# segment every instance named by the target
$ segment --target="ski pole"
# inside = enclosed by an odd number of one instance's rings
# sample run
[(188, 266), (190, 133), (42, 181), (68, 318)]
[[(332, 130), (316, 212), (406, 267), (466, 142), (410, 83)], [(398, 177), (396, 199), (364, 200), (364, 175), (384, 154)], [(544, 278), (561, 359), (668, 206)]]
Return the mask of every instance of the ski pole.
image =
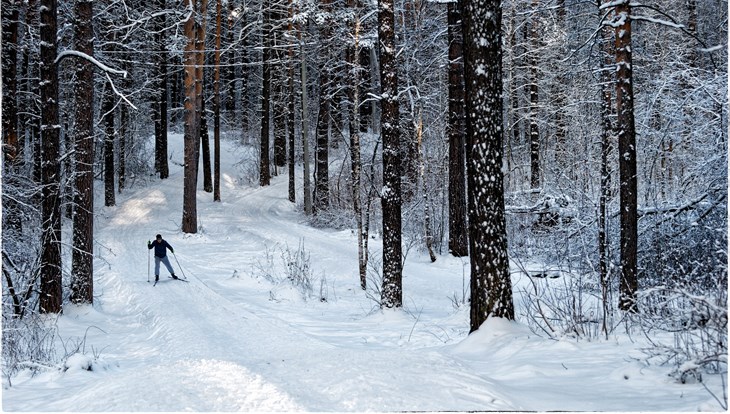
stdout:
[(179, 260), (177, 258), (175, 253), (173, 251), (173, 257), (175, 258), (176, 262), (182, 273), (184, 278), (187, 279), (186, 275), (185, 275), (184, 271), (180, 265)]
[(150, 280), (150, 261), (151, 251), (152, 250), (148, 249), (148, 277), (147, 281), (149, 284)]

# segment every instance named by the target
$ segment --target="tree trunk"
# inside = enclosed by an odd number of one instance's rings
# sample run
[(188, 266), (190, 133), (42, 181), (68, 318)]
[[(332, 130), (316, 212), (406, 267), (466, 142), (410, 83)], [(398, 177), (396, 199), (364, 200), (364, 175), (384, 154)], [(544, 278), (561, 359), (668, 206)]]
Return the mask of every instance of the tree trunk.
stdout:
[(353, 208), (357, 230), (358, 264), (360, 283), (361, 289), (366, 290), (366, 278), (367, 260), (364, 249), (363, 220), (361, 203), (361, 171), (362, 167), (360, 141), (360, 96), (359, 92), (361, 68), (359, 64), (360, 44), (360, 18), (356, 0), (348, 0), (348, 7), (354, 15), (352, 31), (353, 45), (348, 47), (347, 54), (347, 67), (351, 68), (348, 87), (347, 86), (348, 100), (351, 104), (349, 112), (350, 156), (351, 165)]
[(197, 32), (195, 25), (195, 19), (197, 12), (197, 0), (188, 0), (188, 5), (192, 10), (192, 14), (184, 25), (184, 33), (187, 41), (184, 53), (185, 85), (185, 95), (184, 108), (185, 114), (184, 137), (184, 155), (185, 161), (184, 174), (182, 229), (183, 233), (197, 233), (197, 205), (196, 194), (198, 173), (197, 169), (199, 153), (199, 125), (197, 124), (198, 102), (196, 95), (197, 72), (196, 68), (198, 51), (196, 47)]
[(428, 190), (426, 183), (427, 176), (426, 171), (426, 150), (423, 146), (423, 127), (422, 110), (420, 107), (417, 112), (416, 139), (419, 156), (418, 159), (419, 178), (421, 183), (423, 196), (424, 232), (424, 237), (425, 245), (432, 263), (436, 261), (437, 258), (433, 250), (433, 237), (431, 227), (431, 216), (430, 212), (431, 208)]
[(402, 270), (401, 185), (399, 151), (400, 137), (399, 124), (398, 80), (397, 73), (394, 17), (394, 0), (378, 0), (378, 56), (380, 64), (381, 92), (381, 134), (383, 146), (383, 189), (381, 198), (383, 219), (383, 277), (381, 295), (381, 307), (398, 308), (402, 306)]
[(283, 38), (284, 28), (281, 23), (285, 16), (278, 7), (273, 17), (278, 28), (273, 30), (274, 40), (274, 54), (276, 63), (274, 66), (274, 72), (276, 75), (276, 85), (275, 90), (279, 93), (275, 93), (273, 119), (274, 117), (274, 163), (275, 167), (282, 167), (286, 165), (286, 128), (287, 114), (286, 114), (288, 103), (286, 99), (288, 85), (285, 81), (285, 64), (283, 46)]
[[(332, 84), (333, 71), (329, 67), (331, 63), (329, 49), (325, 43), (319, 47), (319, 89), (320, 93), (319, 100), (319, 109), (317, 121), (316, 160), (315, 172), (314, 207), (315, 213), (322, 210), (326, 210), (329, 206), (329, 127), (333, 100), (332, 93), (333, 89)], [(330, 40), (332, 31), (329, 26), (333, 23), (328, 21), (320, 24), (319, 34), (320, 38)], [(321, 0), (321, 8), (326, 13), (331, 12), (331, 4), (329, 0)]]
[(201, 120), (200, 125), (202, 160), (203, 158), (203, 187), (204, 191), (209, 193), (213, 192), (213, 186), (211, 172), (210, 144), (207, 121), (207, 117), (205, 109), (205, 101), (204, 97), (201, 101), (201, 107), (200, 112)]
[(465, 75), (466, 97), (466, 130), (470, 160), (468, 164), (468, 175), (471, 281), (471, 315), (470, 332), (477, 330), (487, 318), (493, 316), (514, 320), (514, 312), (507, 246), (504, 206), (502, 163), (502, 91), (501, 8), (499, 0), (490, 0), (482, 2), (465, 2), (462, 10)]
[[(538, 21), (537, 16), (533, 16), (530, 25), (530, 38), (532, 46), (530, 53), (530, 72), (531, 76), (530, 81), (529, 95), (530, 99), (530, 142), (531, 188), (536, 189), (540, 187), (540, 148), (538, 119), (538, 64), (537, 60), (539, 41)], [(533, 9), (534, 13), (538, 13), (539, 0), (533, 0)]]
[(114, 91), (113, 93), (111, 82), (107, 82), (107, 86), (103, 98), (102, 108), (104, 129), (104, 184), (105, 206), (115, 206), (115, 177), (114, 142), (115, 138), (114, 101)]
[(315, 212), (328, 209), (329, 204), (329, 172), (328, 168), (329, 164), (329, 128), (330, 110), (329, 79), (327, 71), (320, 63), (320, 92), (319, 109), (317, 121), (316, 159), (315, 174), (314, 203), (313, 207)]
[(455, 2), (447, 4), (448, 12), (448, 21), (449, 61), (448, 73), (449, 83), (449, 122), (447, 127), (449, 140), (449, 251), (454, 256), (459, 257), (468, 256), (468, 234), (467, 223), (465, 153), (466, 149), (464, 137), (465, 131), (463, 60), (460, 4)]
[(302, 127), (301, 125), (303, 160), (303, 187), (304, 209), (306, 215), (311, 215), (313, 212), (311, 192), (311, 182), (309, 144), (309, 120), (308, 97), (307, 84), (308, 80), (307, 73), (307, 65), (304, 44), (302, 41), (302, 33), (304, 28), (300, 28), (299, 33), (299, 37), (301, 61), (301, 97), (302, 113), (301, 117)]
[[(94, 92), (92, 63), (84, 59), (79, 59), (76, 63), (77, 80), (75, 90), (75, 184), (74, 197), (72, 268), (71, 299), (74, 303), (93, 303), (93, 284), (94, 190), (94, 127), (93, 110)], [(76, 22), (75, 26), (76, 50), (93, 57), (93, 1), (76, 1)]]
[(221, 202), (220, 193), (220, 90), (221, 36), (222, 0), (216, 0), (216, 26), (215, 49), (214, 88), (214, 167), (213, 190), (213, 197), (214, 201)]
[(629, 0), (625, 0), (615, 6), (615, 39), (617, 74), (616, 97), (619, 162), (620, 223), (621, 277), (619, 285), (619, 309), (633, 313), (637, 312), (636, 293), (638, 288), (637, 265), (637, 247), (638, 243), (637, 216), (637, 183), (636, 148), (632, 78), (631, 27), (631, 8)]
[[(165, 179), (169, 177), (169, 167), (167, 157), (167, 65), (166, 40), (164, 30), (166, 21), (164, 16), (160, 16), (156, 25), (156, 54), (158, 75), (157, 82), (157, 99), (154, 104), (155, 128), (155, 171), (159, 173), (161, 179)], [(161, 10), (165, 9), (166, 0), (157, 0), (157, 6)], [(172, 98), (175, 99), (175, 93)]]
[(261, 103), (262, 107), (261, 122), (260, 151), (260, 186), (268, 186), (270, 183), (270, 166), (269, 151), (270, 133), (271, 107), (271, 88), (272, 26), (270, 6), (271, 6), (271, 1), (266, 2), (267, 7), (264, 11), (262, 34), (263, 52), (262, 63), (263, 67), (262, 72), (262, 96)]
[[(602, 295), (602, 305), (603, 311), (602, 332), (608, 336), (607, 317), (610, 309), (608, 300), (609, 286), (609, 267), (607, 227), (608, 207), (611, 191), (610, 187), (611, 179), (611, 172), (609, 168), (608, 161), (612, 148), (613, 129), (611, 123), (611, 116), (612, 98), (611, 91), (612, 75), (610, 71), (612, 67), (610, 45), (611, 29), (605, 26), (601, 29), (600, 36), (601, 45), (600, 49), (601, 85), (600, 95), (601, 103), (601, 162), (600, 166), (601, 174), (599, 202), (598, 233), (599, 265), (599, 271)], [(597, 0), (599, 19), (601, 16), (601, 0)]]
[(40, 172), (41, 178), (42, 222), (40, 277), (40, 313), (60, 313), (62, 309), (62, 285), (61, 230), (59, 145), (58, 78), (57, 67), (55, 63), (57, 55), (57, 0), (41, 0), (40, 5), (40, 65), (41, 131), (42, 148), (40, 152), (41, 166)]
[[(294, 84), (295, 70), (294, 49), (293, 44), (290, 39), (288, 50), (289, 61), (288, 64), (288, 88), (289, 94), (287, 114), (288, 114), (287, 127), (289, 151), (288, 158), (288, 171), (289, 175), (288, 190), (288, 197), (289, 201), (294, 203), (296, 200), (295, 175), (295, 88)], [(289, 2), (289, 8), (288, 33), (292, 36), (289, 38), (293, 39), (294, 31), (293, 23), (294, 13), (294, 2), (291, 0)]]
[(118, 151), (118, 191), (120, 194), (125, 187), (126, 177), (126, 160), (127, 134), (129, 133), (128, 116), (128, 108), (125, 104), (119, 107), (119, 128)]
[(3, 153), (6, 165), (11, 165), (15, 163), (15, 159), (18, 153), (17, 102), (18, 87), (17, 80), (18, 23), (19, 11), (15, 0), (2, 0), (2, 7), (2, 64), (3, 94), (2, 105)]
[[(358, 52), (358, 62), (361, 69), (360, 74), (362, 80), (358, 85), (358, 95), (367, 97), (367, 94), (371, 92), (370, 87), (371, 83), (371, 64), (370, 57), (371, 49), (368, 47), (362, 47)], [(369, 100), (361, 103), (358, 107), (359, 114), (358, 115), (360, 132), (367, 133), (371, 126), (371, 122), (373, 114), (373, 100)]]

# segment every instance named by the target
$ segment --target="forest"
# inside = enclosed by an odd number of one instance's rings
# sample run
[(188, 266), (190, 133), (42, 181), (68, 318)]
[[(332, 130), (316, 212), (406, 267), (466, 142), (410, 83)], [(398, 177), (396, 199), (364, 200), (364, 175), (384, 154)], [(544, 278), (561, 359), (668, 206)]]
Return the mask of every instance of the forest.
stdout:
[[(169, 178), (169, 135), (184, 136), (182, 210), (172, 212), (182, 234), (197, 234), (206, 218), (199, 214), (200, 190), (214, 203), (227, 199), (220, 172), (221, 140), (236, 141), (255, 155), (239, 160), (246, 185), (265, 187), (278, 175), (288, 176), (288, 197), (313, 228), (351, 229), (357, 237), (358, 285), (384, 308), (403, 307), (403, 263), (419, 251), (435, 262), (446, 255), (469, 258), (469, 277), (460, 301), (470, 308), (470, 333), (491, 317), (519, 319), (540, 336), (604, 339), (617, 330), (642, 329), (671, 334), (675, 341), (654, 348), (655, 359), (672, 366), (677, 379), (727, 372), (728, 3), (722, 0), (338, 0), (2, 0), (2, 200), (3, 376), (10, 377), (23, 367), (16, 362), (48, 360), (41, 347), (46, 314), (60, 314), (67, 304), (94, 304), (95, 263), (104, 262), (104, 249), (95, 242), (94, 224), (100, 207), (114, 209), (119, 194)], [(533, 278), (562, 278), (566, 284), (561, 292), (534, 290), (527, 315), (515, 315), (510, 277), (517, 272)], [(370, 240), (382, 240), (382, 256), (368, 249)]]

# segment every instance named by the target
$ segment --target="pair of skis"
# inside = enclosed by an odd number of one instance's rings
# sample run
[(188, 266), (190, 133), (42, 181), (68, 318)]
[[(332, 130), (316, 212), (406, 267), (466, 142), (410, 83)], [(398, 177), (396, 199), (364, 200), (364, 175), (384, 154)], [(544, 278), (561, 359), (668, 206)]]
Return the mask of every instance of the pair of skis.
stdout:
[[(177, 278), (173, 278), (170, 276), (168, 276), (168, 279), (176, 280), (181, 281), (186, 283), (190, 283), (189, 282), (187, 279)], [(153, 284), (153, 288), (159, 281), (159, 280), (155, 280)]]

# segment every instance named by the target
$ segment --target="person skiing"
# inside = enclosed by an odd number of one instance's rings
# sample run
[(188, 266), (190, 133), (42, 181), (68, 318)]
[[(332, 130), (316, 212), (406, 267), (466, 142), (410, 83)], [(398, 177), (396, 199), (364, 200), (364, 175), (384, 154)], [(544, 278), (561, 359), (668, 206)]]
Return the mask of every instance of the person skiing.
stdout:
[(148, 249), (154, 249), (155, 263), (155, 282), (159, 281), (160, 262), (164, 263), (170, 274), (173, 279), (179, 279), (175, 274), (173, 269), (166, 254), (166, 249), (169, 249), (174, 255), (174, 250), (172, 246), (165, 240), (164, 241), (160, 234), (157, 234), (154, 242), (148, 240)]

